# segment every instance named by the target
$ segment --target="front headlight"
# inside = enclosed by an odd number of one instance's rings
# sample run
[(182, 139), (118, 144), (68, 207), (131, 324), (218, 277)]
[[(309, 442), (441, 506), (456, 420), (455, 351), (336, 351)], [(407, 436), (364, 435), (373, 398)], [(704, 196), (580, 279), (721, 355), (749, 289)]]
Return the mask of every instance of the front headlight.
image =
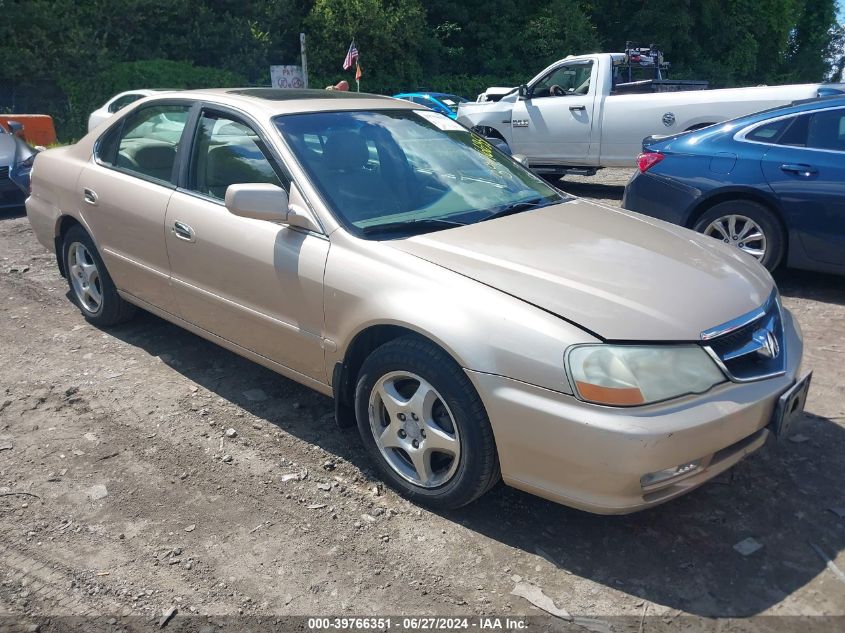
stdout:
[(692, 393), (701, 393), (726, 380), (723, 373), (703, 349), (697, 345), (661, 346), (618, 345), (594, 344), (571, 347), (566, 356), (569, 374), (575, 392), (583, 400), (599, 404), (617, 406), (636, 406), (669, 399)]

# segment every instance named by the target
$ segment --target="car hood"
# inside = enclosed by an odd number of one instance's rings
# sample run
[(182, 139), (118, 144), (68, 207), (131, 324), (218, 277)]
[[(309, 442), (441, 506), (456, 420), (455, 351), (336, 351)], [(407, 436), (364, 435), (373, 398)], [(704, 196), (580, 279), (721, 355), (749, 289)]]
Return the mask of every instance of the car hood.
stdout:
[(753, 310), (767, 301), (774, 284), (765, 269), (742, 252), (683, 228), (648, 217), (576, 199), (548, 207), (434, 233), (388, 242), (390, 246), (478, 281), (555, 314), (607, 340), (644, 341), (699, 341), (701, 332)]

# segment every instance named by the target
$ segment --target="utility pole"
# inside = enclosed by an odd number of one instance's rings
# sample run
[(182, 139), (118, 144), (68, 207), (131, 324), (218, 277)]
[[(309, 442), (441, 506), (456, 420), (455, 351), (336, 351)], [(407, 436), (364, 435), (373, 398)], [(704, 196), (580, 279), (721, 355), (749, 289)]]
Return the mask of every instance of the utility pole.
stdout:
[(307, 90), (309, 84), (308, 79), (308, 71), (306, 49), (305, 33), (300, 33), (301, 64), (304, 84), (304, 86)]

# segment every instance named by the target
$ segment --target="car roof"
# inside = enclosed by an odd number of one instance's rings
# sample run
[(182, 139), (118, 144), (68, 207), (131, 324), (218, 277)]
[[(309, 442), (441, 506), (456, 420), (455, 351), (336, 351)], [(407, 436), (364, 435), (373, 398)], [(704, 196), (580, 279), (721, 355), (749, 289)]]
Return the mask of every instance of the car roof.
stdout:
[(210, 102), (269, 115), (327, 111), (352, 110), (423, 109), (424, 107), (381, 95), (334, 90), (300, 89), (302, 90), (268, 88), (244, 87), (185, 90), (157, 93), (154, 97), (159, 99), (174, 98), (186, 98)]
[(811, 112), (816, 110), (840, 107), (845, 107), (845, 94), (802, 100), (749, 114), (719, 123), (691, 131), (685, 131), (665, 136), (657, 135), (645, 138), (643, 144), (652, 150), (669, 147), (674, 142), (689, 142), (692, 138), (697, 144), (706, 139), (714, 141), (728, 136), (732, 137), (739, 129), (780, 117)]

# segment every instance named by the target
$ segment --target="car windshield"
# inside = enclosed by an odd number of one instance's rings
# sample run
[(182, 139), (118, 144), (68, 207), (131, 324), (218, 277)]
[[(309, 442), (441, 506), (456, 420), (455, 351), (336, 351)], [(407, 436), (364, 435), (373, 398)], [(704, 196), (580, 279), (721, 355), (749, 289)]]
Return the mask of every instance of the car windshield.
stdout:
[(467, 102), (467, 100), (461, 97), (442, 96), (438, 98), (442, 103), (450, 109), (453, 113), (457, 113), (459, 103)]
[(277, 127), (341, 223), (354, 234), (371, 240), (422, 233), (485, 220), (495, 216), (519, 212), (559, 202), (564, 199), (558, 192), (520, 165), (494, 148), (486, 141), (444, 115), (426, 110), (391, 110), (306, 113), (279, 116), (275, 120)]

